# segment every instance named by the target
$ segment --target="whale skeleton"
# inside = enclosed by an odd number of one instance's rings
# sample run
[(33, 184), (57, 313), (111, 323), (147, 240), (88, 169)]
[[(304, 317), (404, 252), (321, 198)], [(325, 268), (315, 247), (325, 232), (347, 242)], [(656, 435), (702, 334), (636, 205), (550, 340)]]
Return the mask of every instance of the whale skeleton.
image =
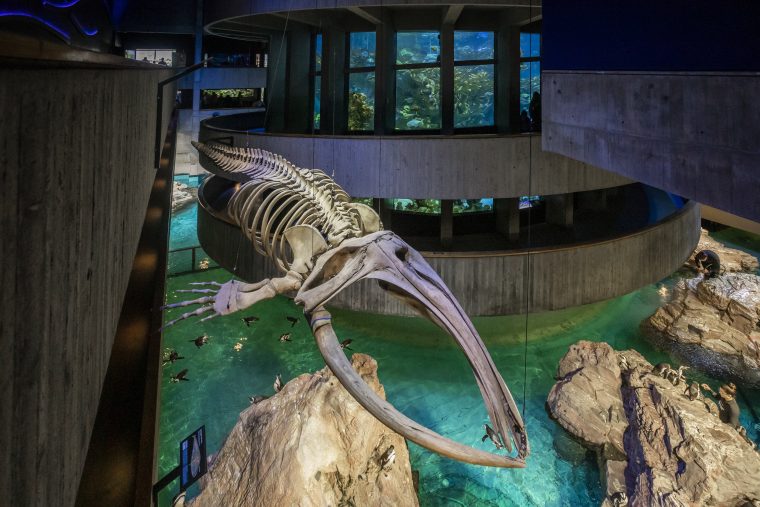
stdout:
[[(239, 184), (223, 212), (225, 219), (237, 225), (259, 253), (272, 259), (284, 276), (251, 284), (233, 280), (225, 283), (199, 282), (194, 284), (214, 287), (187, 289), (183, 291), (208, 295), (165, 306), (169, 308), (201, 305), (167, 323), (167, 327), (179, 321), (212, 312), (201, 321), (247, 308), (258, 302), (282, 294), (294, 297), (295, 303), (302, 306), (324, 360), (343, 386), (361, 405), (386, 426), (419, 445), (444, 456), (472, 464), (510, 468), (523, 468), (530, 451), (525, 426), (511, 394), (471, 321), (439, 276), (420, 254), (392, 232), (383, 230), (379, 216), (371, 207), (350, 201), (348, 194), (321, 170), (298, 168), (279, 155), (259, 149), (231, 147), (223, 144), (194, 142), (204, 166), (216, 175)], [(508, 454), (495, 454), (450, 440), (408, 418), (375, 394), (353, 369), (340, 345), (325, 305), (345, 287), (362, 279), (376, 279), (384, 290), (399, 298), (452, 336), (464, 353), (473, 371), (497, 438)]]

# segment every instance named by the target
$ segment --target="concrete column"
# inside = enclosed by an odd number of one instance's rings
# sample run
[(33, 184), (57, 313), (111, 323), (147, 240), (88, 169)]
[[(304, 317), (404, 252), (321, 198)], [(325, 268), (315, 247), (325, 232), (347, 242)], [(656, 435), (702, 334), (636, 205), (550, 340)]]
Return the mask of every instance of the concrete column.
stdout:
[(309, 132), (311, 125), (310, 94), (310, 82), (309, 69), (311, 53), (311, 32), (305, 29), (298, 28), (289, 30), (287, 36), (287, 49), (286, 78), (283, 82), (287, 83), (285, 105), (285, 121), (284, 130), (288, 132), (299, 133)]
[(453, 200), (441, 200), (441, 212), (440, 235), (440, 239), (443, 249), (447, 250), (451, 248), (453, 241)]
[(607, 189), (602, 189), (598, 190), (588, 191), (578, 193), (578, 209), (585, 209), (593, 211), (602, 211), (606, 209), (607, 205)]
[(383, 224), (384, 229), (389, 230), (391, 229), (392, 221), (392, 210), (388, 205), (386, 199), (379, 198), (375, 198), (373, 201), (373, 206), (378, 213)]
[[(188, 66), (200, 62), (203, 58), (202, 52), (203, 32), (203, 0), (196, 0), (195, 28), (194, 39), (194, 60)], [(193, 97), (192, 102), (194, 123), (198, 118), (201, 102), (201, 91), (200, 86), (203, 69), (194, 72), (193, 77)]]
[(454, 133), (454, 65), (453, 61), (454, 45), (454, 27), (450, 24), (444, 24), (440, 32), (441, 54), (441, 96), (442, 100), (441, 107), (441, 132), (445, 135), (450, 135)]
[(496, 218), (496, 227), (498, 232), (508, 238), (510, 242), (517, 242), (519, 239), (520, 228), (519, 213), (519, 198), (505, 198), (503, 199), (494, 199), (494, 210)]
[(558, 225), (562, 227), (572, 227), (573, 223), (573, 213), (574, 209), (573, 200), (573, 194), (558, 194), (546, 196), (546, 222), (553, 225)]

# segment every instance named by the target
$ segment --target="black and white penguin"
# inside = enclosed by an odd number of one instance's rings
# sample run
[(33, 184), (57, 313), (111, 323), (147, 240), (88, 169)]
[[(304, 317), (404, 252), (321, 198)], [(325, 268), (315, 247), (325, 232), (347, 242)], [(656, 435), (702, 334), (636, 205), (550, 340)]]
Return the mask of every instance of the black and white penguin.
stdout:
[(626, 492), (616, 492), (610, 496), (610, 500), (613, 506), (614, 507), (623, 507), (628, 505), (628, 498)]
[(396, 454), (395, 449), (392, 444), (378, 459), (378, 464), (382, 470), (390, 466), (395, 462)]
[(204, 334), (194, 339), (189, 341), (194, 343), (198, 349), (199, 348), (200, 348), (207, 343), (209, 338), (206, 334)]
[(241, 320), (244, 322), (247, 327), (250, 327), (250, 324), (259, 321), (259, 318), (256, 316), (246, 316), (248, 317), (243, 317)]
[(699, 400), (702, 396), (700, 386), (698, 382), (693, 382), (688, 385), (685, 391), (691, 401)]
[(289, 333), (285, 333), (280, 336), (279, 339), (280, 342), (290, 342), (291, 340), (291, 334)]
[(183, 369), (178, 373), (174, 375), (171, 375), (171, 382), (176, 383), (182, 381), (188, 381), (190, 380), (186, 377), (188, 370), (189, 369)]
[(283, 386), (282, 381), (281, 375), (279, 374), (278, 374), (275, 379), (273, 386), (274, 389), (276, 393), (280, 392)]
[(252, 404), (257, 404), (269, 398), (269, 396), (263, 395), (257, 395), (253, 396), (249, 396), (249, 402)]
[(659, 363), (655, 365), (652, 371), (653, 374), (660, 376), (664, 378), (671, 369), (671, 368), (670, 364), (666, 363), (662, 362), (664, 363)]
[(291, 327), (294, 327), (297, 322), (298, 322), (299, 318), (296, 317), (286, 316), (286, 319), (291, 323)]
[(483, 436), (481, 440), (483, 443), (486, 439), (490, 439), (497, 449), (503, 449), (504, 447), (495, 431), (487, 424), (485, 423), (484, 428), (486, 432), (484, 436)]
[(349, 346), (352, 342), (354, 340), (350, 339), (345, 339), (340, 343), (340, 347), (341, 349), (345, 349), (352, 350)]

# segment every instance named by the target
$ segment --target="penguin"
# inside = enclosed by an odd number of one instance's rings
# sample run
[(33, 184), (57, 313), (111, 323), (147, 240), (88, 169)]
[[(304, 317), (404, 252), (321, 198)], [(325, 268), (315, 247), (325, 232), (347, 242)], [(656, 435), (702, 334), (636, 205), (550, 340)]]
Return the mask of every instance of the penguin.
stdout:
[(286, 316), (286, 318), (291, 324), (291, 328), (295, 326), (295, 325), (299, 320), (300, 319), (296, 317)]
[(174, 375), (171, 375), (171, 382), (176, 383), (180, 382), (181, 381), (189, 381), (189, 379), (185, 377), (189, 369), (183, 369), (178, 373)]
[(700, 386), (698, 382), (693, 382), (686, 387), (685, 393), (687, 393), (690, 400), (693, 401), (700, 399), (702, 396)]
[(349, 346), (352, 342), (354, 340), (350, 339), (344, 339), (340, 344), (340, 348), (343, 349), (354, 350), (349, 347)]
[(163, 364), (164, 366), (168, 364), (173, 363), (178, 360), (184, 359), (184, 357), (179, 355), (177, 351), (173, 349), (169, 349), (164, 353), (163, 358)]
[(260, 320), (257, 316), (247, 316), (249, 317), (244, 317), (241, 319), (245, 324), (248, 327), (250, 327), (251, 323), (254, 323)]
[(617, 492), (612, 494), (610, 498), (613, 507), (622, 507), (628, 505), (628, 500), (626, 492)]
[(683, 371), (689, 367), (685, 366), (681, 366), (676, 370), (669, 370), (667, 374), (667, 379), (675, 386), (680, 385), (681, 381), (686, 379), (683, 374)]
[(257, 395), (253, 396), (249, 396), (249, 402), (252, 404), (257, 404), (269, 398), (269, 396), (263, 395)]
[(280, 342), (290, 342), (291, 340), (291, 334), (289, 333), (285, 333), (280, 336), (279, 339)]
[(671, 370), (670, 364), (666, 363), (662, 362), (664, 363), (659, 363), (653, 367), (652, 373), (653, 373), (664, 378), (669, 370)]
[(378, 459), (378, 464), (382, 470), (390, 466), (395, 462), (396, 454), (395, 449), (392, 444)]
[(483, 443), (486, 439), (490, 439), (497, 449), (503, 449), (504, 447), (495, 431), (487, 424), (484, 424), (484, 428), (486, 432), (484, 436), (483, 436), (481, 440)]
[(189, 340), (189, 341), (194, 343), (198, 349), (199, 348), (200, 348), (207, 343), (209, 338), (206, 334), (199, 336), (193, 340)]
[(274, 389), (276, 393), (280, 392), (283, 386), (281, 376), (282, 375), (278, 374), (275, 379), (273, 386)]

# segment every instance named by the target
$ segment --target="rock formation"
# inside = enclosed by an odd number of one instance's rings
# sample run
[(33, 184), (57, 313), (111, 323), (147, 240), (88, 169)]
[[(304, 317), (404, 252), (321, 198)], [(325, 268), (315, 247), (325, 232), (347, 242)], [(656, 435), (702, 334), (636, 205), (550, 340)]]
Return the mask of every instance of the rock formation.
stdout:
[[(230, 507), (239, 506), (418, 506), (413, 484), (407, 447), (404, 439), (384, 426), (356, 402), (342, 386), (327, 367), (313, 374), (304, 374), (288, 382), (278, 394), (252, 405), (241, 413), (240, 418), (223, 445), (203, 482), (201, 493), (190, 504), (195, 507), (218, 506)], [(385, 399), (384, 390), (378, 379), (376, 361), (364, 354), (353, 354), (352, 366), (378, 395)], [(396, 458), (382, 468), (381, 463), (387, 460), (391, 446)]]
[(602, 505), (611, 505), (660, 506), (703, 505), (737, 506), (760, 501), (760, 453), (734, 428), (719, 419), (715, 403), (709, 399), (688, 399), (684, 383), (674, 386), (671, 382), (652, 372), (652, 365), (634, 350), (616, 352), (608, 344), (582, 341), (573, 345), (559, 364), (558, 380), (548, 396), (547, 409), (552, 417), (586, 447), (597, 452), (607, 496)]
[(175, 212), (178, 210), (195, 201), (197, 196), (197, 189), (193, 187), (189, 187), (188, 185), (175, 181), (173, 184), (172, 203), (172, 211)]
[(700, 278), (680, 281), (673, 292), (671, 301), (642, 323), (642, 330), (660, 347), (668, 351), (685, 363), (699, 368), (714, 377), (731, 379), (742, 385), (760, 387), (760, 297), (760, 277), (747, 273), (731, 273), (704, 281)]
[(696, 268), (695, 259), (696, 254), (705, 249), (714, 251), (719, 256), (721, 264), (722, 271), (726, 273), (737, 272), (746, 272), (753, 273), (760, 269), (760, 263), (756, 257), (742, 251), (728, 247), (710, 237), (708, 232), (704, 227), (701, 231), (700, 239), (696, 248), (686, 263), (687, 267)]

